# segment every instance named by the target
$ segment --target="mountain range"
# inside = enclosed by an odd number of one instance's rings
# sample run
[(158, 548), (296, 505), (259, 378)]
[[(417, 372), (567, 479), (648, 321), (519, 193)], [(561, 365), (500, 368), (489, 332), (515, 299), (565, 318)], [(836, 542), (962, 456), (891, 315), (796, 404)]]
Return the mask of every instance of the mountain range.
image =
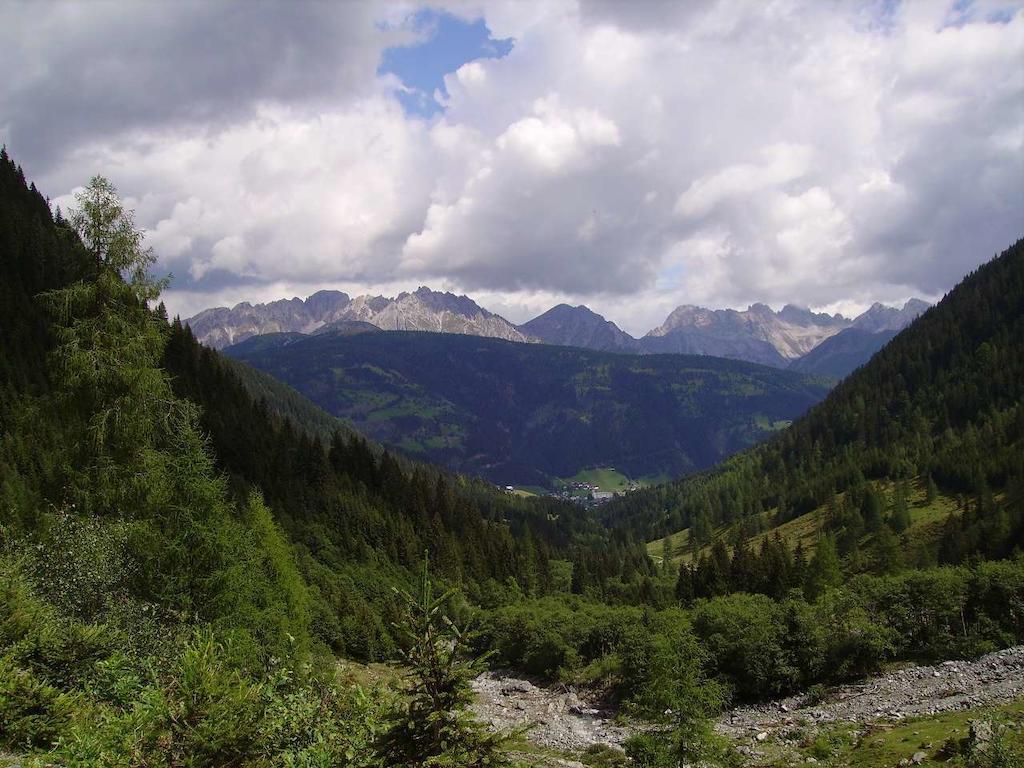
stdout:
[[(638, 340), (586, 306), (559, 305), (519, 326), (479, 306), (471, 298), (423, 288), (391, 298), (380, 296), (351, 296), (339, 291), (320, 291), (305, 299), (284, 299), (264, 304), (241, 303), (232, 308), (221, 307), (205, 310), (185, 321), (201, 343), (218, 349), (267, 333), (319, 334), (344, 326), (351, 332), (359, 329), (353, 322), (391, 331), (420, 331), (488, 337), (523, 343), (542, 343), (604, 351), (636, 353), (681, 353), (723, 357), (840, 378), (860, 365), (928, 307), (928, 303), (913, 298), (900, 308), (876, 304), (855, 319), (815, 312), (789, 304), (777, 312), (758, 302), (743, 311), (682, 305), (673, 311), (662, 324)], [(812, 354), (835, 337), (837, 341)]]
[(221, 307), (205, 310), (186, 321), (200, 342), (214, 348), (222, 348), (254, 336), (280, 332), (295, 332), (307, 334), (328, 330), (333, 326), (354, 321), (372, 324), (382, 330), (422, 331), (461, 334), (497, 338), (520, 342), (536, 341), (503, 318), (482, 308), (468, 297), (432, 291), (424, 286), (411, 293), (404, 292), (393, 298), (366, 295), (353, 298), (341, 291), (325, 290), (313, 294), (304, 301), (298, 298), (286, 299), (255, 305), (243, 302), (230, 309)]

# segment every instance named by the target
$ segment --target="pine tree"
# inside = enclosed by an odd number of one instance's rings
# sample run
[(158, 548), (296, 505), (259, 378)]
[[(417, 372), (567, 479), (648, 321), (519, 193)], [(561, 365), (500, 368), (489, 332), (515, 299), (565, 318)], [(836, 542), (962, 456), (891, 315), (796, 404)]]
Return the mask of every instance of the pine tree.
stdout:
[(154, 262), (152, 251), (142, 248), (142, 231), (135, 230), (132, 213), (124, 209), (111, 183), (98, 175), (75, 197), (79, 207), (71, 215), (70, 222), (92, 259), (93, 275), (63, 288), (47, 292), (43, 298), (56, 319), (58, 344), (54, 356), (55, 376), (61, 385), (59, 405), (69, 425), (80, 425), (80, 433), (71, 437), (78, 450), (68, 464), (79, 469), (70, 479), (75, 501), (83, 509), (102, 513), (123, 512), (138, 504), (147, 453), (171, 424), (187, 417), (172, 396), (166, 377), (159, 367), (167, 329), (147, 305), (158, 297), (164, 282), (151, 279), (147, 271)]
[(690, 605), (693, 601), (695, 596), (695, 592), (693, 570), (685, 565), (680, 565), (679, 572), (674, 591), (676, 599), (685, 606)]
[(837, 585), (841, 582), (842, 574), (835, 539), (830, 535), (825, 535), (818, 540), (816, 551), (808, 566), (805, 582), (805, 594), (809, 600), (814, 600), (829, 588)]
[(500, 748), (510, 735), (489, 733), (484, 725), (473, 718), (468, 709), (472, 701), (471, 681), (482, 670), (485, 657), (472, 658), (467, 653), (474, 635), (458, 628), (442, 611), (453, 592), (435, 596), (425, 558), (419, 596), (396, 590), (406, 604), (406, 619), (399, 628), (408, 646), (404, 653), (407, 662), (410, 685), (408, 702), (392, 714), (390, 725), (377, 745), (384, 764), (398, 768), (493, 768), (510, 765)]
[(308, 628), (305, 586), (297, 572), (289, 549), (258, 494), (233, 505), (225, 478), (218, 474), (199, 424), (200, 412), (195, 404), (175, 396), (168, 376), (160, 366), (168, 327), (150, 306), (164, 285), (147, 274), (154, 255), (142, 246), (142, 232), (134, 228), (132, 212), (124, 209), (111, 183), (97, 176), (76, 198), (79, 206), (69, 219), (90, 257), (91, 275), (43, 296), (55, 319), (57, 344), (52, 361), (54, 384), (53, 404), (62, 431), (53, 449), (68, 452), (57, 463), (53, 502), (87, 515), (133, 523), (131, 596), (158, 605), (166, 611), (212, 623), (221, 622), (246, 634), (253, 657), (289, 655), (304, 644)]
[(673, 547), (672, 540), (672, 535), (667, 535), (662, 542), (662, 569), (664, 573), (668, 573), (672, 566)]
[(893, 531), (897, 533), (902, 533), (910, 526), (911, 520), (907, 500), (907, 492), (904, 484), (900, 482), (897, 486), (894, 496), (892, 511), (890, 518), (889, 523)]

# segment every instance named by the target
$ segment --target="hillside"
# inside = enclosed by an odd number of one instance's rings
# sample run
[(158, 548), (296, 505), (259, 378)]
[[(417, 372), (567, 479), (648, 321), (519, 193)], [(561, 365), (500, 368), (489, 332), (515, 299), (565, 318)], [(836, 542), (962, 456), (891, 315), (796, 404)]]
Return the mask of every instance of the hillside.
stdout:
[[(68, 516), (68, 526), (97, 515), (116, 529), (130, 516), (142, 527), (145, 513), (162, 520), (167, 511), (153, 504), (172, 503), (198, 515), (206, 502), (215, 506), (226, 530), (248, 514), (252, 491), (260, 498), (259, 509), (288, 535), (287, 551), (295, 545), (302, 579), (313, 587), (314, 641), (357, 658), (385, 658), (396, 651), (391, 623), (398, 609), (390, 585), (408, 586), (427, 552), (437, 576), (475, 592), (486, 581), (540, 594), (561, 581), (548, 563), (597, 548), (612, 562), (644, 557), (638, 548), (608, 548), (607, 535), (575, 505), (510, 496), (483, 482), (395, 458), (275, 379), (200, 345), (187, 327), (167, 321), (161, 305), (148, 311), (139, 296), (155, 299), (156, 283), (141, 275), (128, 284), (83, 245), (69, 221), (52, 215), (46, 202), (4, 152), (0, 152), (0, 314), (6, 342), (0, 349), (0, 482), (5, 503), (0, 513), (0, 556), (27, 536), (45, 551), (52, 543), (42, 528)], [(195, 441), (173, 480), (199, 472), (210, 499), (193, 489), (190, 503), (178, 501), (167, 477), (150, 477), (149, 463), (173, 460), (183, 435)], [(116, 307), (89, 306), (65, 328), (48, 302), (52, 290), (72, 303), (92, 293), (116, 297)], [(77, 332), (106, 347), (88, 350), (92, 361), (67, 384), (55, 355), (81, 346)], [(95, 429), (93, 409), (109, 420), (111, 435), (97, 445), (81, 436)], [(124, 375), (116, 351), (138, 355)], [(167, 578), (179, 577), (185, 565), (164, 563)], [(121, 210), (113, 194), (100, 187), (105, 205)], [(192, 537), (199, 547), (199, 533), (183, 528), (172, 533)], [(130, 228), (130, 215), (122, 211), (120, 222)]]
[(405, 453), (489, 478), (499, 484), (551, 486), (554, 477), (568, 478), (590, 467), (615, 467), (634, 479), (661, 474), (676, 476), (711, 466), (716, 461), (769, 435), (775, 424), (793, 419), (826, 394), (826, 383), (800, 375), (733, 361), (670, 355), (640, 357), (542, 345), (525, 345), (466, 336), (380, 332), (355, 335), (272, 335), (257, 337), (225, 350), (226, 354), (277, 377), (373, 439), (401, 448)]
[[(665, 535), (688, 529), (669, 540), (672, 557), (681, 556), (680, 544), (691, 559), (702, 550), (726, 572), (720, 589), (727, 589), (730, 554), (743, 542), (744, 556), (774, 557), (775, 532), (792, 546), (802, 539), (805, 557), (826, 538), (849, 571), (896, 569), (938, 562), (957, 563), (973, 555), (1004, 557), (1024, 543), (1024, 240), (974, 272), (833, 391), (822, 403), (766, 444), (731, 458), (715, 471), (658, 488), (638, 492), (605, 507), (607, 524), (649, 540), (652, 552)], [(918, 535), (915, 507), (928, 519), (930, 536)], [(726, 545), (716, 553), (707, 549), (715, 541)]]
[(871, 357), (895, 336), (898, 331), (888, 330), (873, 332), (852, 327), (845, 329), (825, 340), (801, 357), (794, 360), (786, 367), (790, 370), (841, 379), (853, 372), (856, 368), (868, 361)]

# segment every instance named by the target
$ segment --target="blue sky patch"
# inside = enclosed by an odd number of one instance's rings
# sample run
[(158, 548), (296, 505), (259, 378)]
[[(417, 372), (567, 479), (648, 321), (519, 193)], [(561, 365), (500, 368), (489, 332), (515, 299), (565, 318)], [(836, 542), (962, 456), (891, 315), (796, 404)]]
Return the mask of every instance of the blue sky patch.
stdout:
[(407, 114), (423, 117), (431, 117), (444, 109), (433, 96), (436, 90), (447, 96), (443, 78), (469, 61), (486, 58), (502, 58), (510, 52), (514, 43), (513, 39), (494, 39), (483, 18), (468, 22), (448, 13), (426, 9), (416, 13), (412, 20), (412, 26), (423, 35), (423, 40), (413, 45), (388, 48), (383, 53), (378, 73), (394, 73), (410, 91), (398, 91), (396, 95)]

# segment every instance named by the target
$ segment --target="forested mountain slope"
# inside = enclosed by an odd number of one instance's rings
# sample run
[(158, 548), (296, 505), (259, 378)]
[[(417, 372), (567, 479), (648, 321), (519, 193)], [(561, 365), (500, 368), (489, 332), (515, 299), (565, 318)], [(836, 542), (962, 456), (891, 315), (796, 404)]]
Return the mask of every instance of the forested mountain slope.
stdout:
[(1021, 489), (1024, 462), (1024, 241), (1020, 241), (966, 278), (811, 411), (768, 443), (731, 458), (716, 470), (677, 483), (639, 492), (606, 507), (607, 524), (651, 540), (683, 528), (708, 530), (747, 519), (753, 524), (770, 512), (771, 525), (781, 523), (830, 504), (829, 525), (839, 537), (844, 529), (864, 529), (866, 515), (873, 518), (887, 511), (889, 499), (877, 499), (877, 485), (883, 481), (900, 487), (905, 496), (911, 479), (947, 495), (966, 497), (963, 512), (948, 530), (943, 558), (953, 563), (973, 552), (1003, 557), (1022, 544)]
[[(232, 504), (247, 507), (251, 490), (258, 490), (275, 520), (296, 544), (302, 576), (313, 585), (314, 639), (355, 657), (384, 658), (396, 652), (391, 624), (397, 609), (391, 585), (407, 586), (427, 553), (438, 576), (471, 592), (512, 590), (541, 594), (568, 580), (564, 569), (580, 551), (597, 551), (608, 572), (618, 572), (628, 558), (641, 573), (649, 566), (641, 546), (609, 546), (607, 534), (573, 504), (516, 498), (487, 484), (395, 458), (354, 433), (288, 387), (198, 344), (188, 329), (133, 304), (156, 293), (158, 284), (144, 281), (121, 301), (137, 326), (97, 327), (95, 338), (129, 354), (135, 336), (151, 333), (146, 359), (129, 360), (136, 378), (101, 383), (111, 391), (119, 427), (157, 430), (158, 408), (135, 404), (135, 387), (152, 380), (158, 387), (171, 386), (181, 402), (198, 404), (197, 418), (211, 450), (209, 458), (226, 477)], [(69, 467), (89, 467), (88, 442), (69, 432), (79, 419), (67, 409), (88, 406), (103, 387), (91, 383), (86, 395), (65, 395), (56, 374), (55, 352), (68, 337), (43, 294), (55, 290), (67, 291), (72, 307), (79, 294), (128, 292), (82, 245), (72, 226), (51, 214), (45, 199), (26, 184), (20, 171), (4, 153), (0, 167), (0, 286), (4, 299), (0, 306), (5, 342), (0, 349), (0, 423), (5, 441), (0, 456), (0, 488), (4, 502), (2, 523), (16, 537), (40, 524), (42, 507), (84, 503), (67, 489), (82, 481)], [(103, 501), (89, 501), (124, 515), (122, 492), (105, 486)], [(99, 482), (102, 467), (118, 465), (124, 456), (96, 458), (90, 482)], [(122, 358), (93, 351), (95, 371), (121, 363)], [(138, 436), (138, 445), (121, 448), (141, 462), (149, 438)], [(111, 285), (94, 289), (98, 269)]]
[(716, 461), (767, 436), (778, 423), (794, 419), (828, 392), (825, 381), (751, 364), (704, 357), (671, 355), (635, 356), (535, 344), (527, 345), (460, 335), (382, 332), (351, 335), (268, 335), (247, 340), (224, 351), (284, 381), (370, 437), (403, 449), (406, 453), (484, 476), (497, 483), (551, 486), (553, 477), (569, 477), (590, 466), (612, 466), (634, 478), (658, 475), (676, 476), (711, 466)]
[(237, 364), (198, 344), (188, 329), (175, 322), (164, 360), (179, 393), (203, 406), (203, 421), (221, 465), (239, 480), (259, 486), (281, 524), (304, 553), (300, 559), (307, 577), (326, 598), (324, 621), (333, 623), (324, 636), (339, 650), (362, 657), (383, 658), (394, 652), (388, 621), (394, 618), (390, 583), (404, 583), (427, 551), (438, 574), (461, 583), (474, 595), (488, 581), (492, 590), (511, 582), (526, 592), (544, 593), (554, 587), (551, 558), (568, 558), (577, 547), (599, 549), (613, 571), (620, 569), (622, 558), (632, 558), (642, 571), (646, 558), (641, 548), (608, 546), (603, 532), (577, 506), (553, 500), (521, 499), (469, 478), (448, 475), (433, 468), (402, 462), (368, 444), (364, 439), (339, 432), (328, 445), (320, 442), (251, 397), (236, 372)]

